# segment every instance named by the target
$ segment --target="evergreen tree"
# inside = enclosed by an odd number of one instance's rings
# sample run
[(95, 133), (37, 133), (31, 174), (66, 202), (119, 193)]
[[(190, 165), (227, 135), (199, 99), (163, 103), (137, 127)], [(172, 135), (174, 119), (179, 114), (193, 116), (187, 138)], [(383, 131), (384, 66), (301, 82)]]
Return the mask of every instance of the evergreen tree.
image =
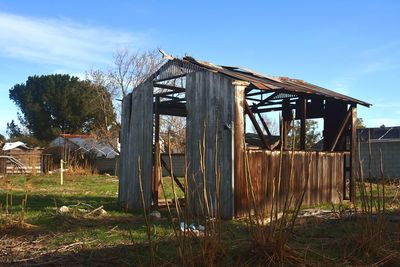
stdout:
[[(318, 122), (314, 120), (306, 120), (306, 149), (311, 149), (321, 138), (321, 134), (318, 130)], [(289, 138), (289, 147), (291, 147), (293, 143), (293, 136), (295, 140), (295, 147), (296, 149), (300, 149), (300, 130), (301, 126), (299, 121), (295, 121), (293, 129), (290, 131)]]
[[(80, 81), (79, 78), (67, 75), (57, 74), (53, 75), (32, 76), (23, 84), (17, 84), (10, 89), (9, 94), (10, 98), (19, 108), (21, 112), (20, 121), (23, 126), (27, 128), (30, 134), (34, 137), (44, 141), (50, 141), (60, 133), (88, 133), (95, 129), (99, 124), (105, 127), (111, 127), (115, 121), (115, 115), (112, 104), (110, 95), (106, 89), (93, 84), (88, 81)], [(10, 129), (16, 129), (13, 124)]]
[(7, 123), (7, 128), (6, 132), (10, 139), (17, 138), (21, 136), (22, 136), (22, 132), (19, 126), (13, 120), (9, 123)]

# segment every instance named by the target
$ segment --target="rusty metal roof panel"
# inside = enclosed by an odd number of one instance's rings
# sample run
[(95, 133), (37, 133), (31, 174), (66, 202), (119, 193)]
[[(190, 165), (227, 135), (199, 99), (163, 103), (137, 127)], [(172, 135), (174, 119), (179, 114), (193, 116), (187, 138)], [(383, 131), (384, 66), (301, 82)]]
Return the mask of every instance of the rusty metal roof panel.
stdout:
[(279, 89), (302, 94), (313, 94), (348, 102), (351, 103), (355, 103), (369, 107), (371, 104), (333, 91), (298, 79), (294, 79), (287, 77), (280, 77), (268, 76), (254, 71), (248, 68), (241, 67), (223, 66), (216, 65), (208, 62), (197, 60), (188, 56), (183, 58), (183, 60), (200, 66), (206, 69), (218, 72), (231, 77), (237, 79), (249, 82), (259, 89), (268, 90), (279, 90)]

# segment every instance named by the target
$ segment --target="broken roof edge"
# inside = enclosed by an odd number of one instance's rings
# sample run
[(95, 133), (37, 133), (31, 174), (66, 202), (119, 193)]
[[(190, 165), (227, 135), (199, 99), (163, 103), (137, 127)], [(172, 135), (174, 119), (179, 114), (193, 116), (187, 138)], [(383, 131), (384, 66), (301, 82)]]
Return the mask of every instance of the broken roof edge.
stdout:
[(351, 103), (359, 104), (366, 107), (371, 107), (370, 103), (330, 90), (317, 85), (312, 84), (299, 79), (295, 79), (287, 77), (280, 77), (265, 75), (258, 72), (254, 72), (250, 69), (245, 67), (234, 67), (214, 64), (206, 61), (198, 60), (190, 56), (186, 56), (181, 59), (177, 59), (184, 61), (201, 66), (201, 67), (209, 70), (216, 71), (224, 75), (232, 77), (239, 80), (243, 80), (251, 83), (259, 89), (272, 89), (270, 90), (283, 89), (289, 91), (298, 93), (313, 94), (319, 95)]
[[(306, 82), (303, 80), (280, 76), (270, 76), (257, 72), (245, 67), (237, 67), (221, 65), (217, 65), (206, 61), (198, 60), (188, 55), (181, 58), (174, 58), (167, 61), (155, 72), (146, 79), (143, 83), (152, 81), (154, 82), (158, 82), (170, 79), (172, 78), (170, 77), (158, 79), (159, 75), (161, 75), (172, 66), (178, 66), (180, 70), (180, 74), (175, 77), (181, 77), (190, 73), (205, 70), (219, 73), (237, 80), (249, 82), (255, 87), (261, 90), (272, 90), (270, 91), (283, 90), (289, 92), (293, 92), (297, 94), (312, 94), (346, 102), (349, 104), (359, 104), (366, 107), (373, 106), (370, 103), (342, 94), (311, 83)], [(131, 95), (130, 91), (124, 98)]]

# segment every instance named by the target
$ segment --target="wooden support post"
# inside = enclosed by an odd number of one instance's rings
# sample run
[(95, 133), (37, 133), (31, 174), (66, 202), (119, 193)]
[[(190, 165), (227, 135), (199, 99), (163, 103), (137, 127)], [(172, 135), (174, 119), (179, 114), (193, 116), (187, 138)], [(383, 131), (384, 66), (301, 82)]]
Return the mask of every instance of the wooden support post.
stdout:
[(342, 193), (342, 200), (349, 200), (347, 192), (347, 178), (351, 177), (349, 176), (348, 175), (348, 168), (347, 163), (348, 163), (347, 159), (349, 155), (345, 153), (344, 152), (343, 161), (343, 176)]
[(245, 115), (246, 111), (245, 104), (245, 91), (249, 84), (242, 81), (234, 81), (235, 90), (234, 113), (234, 132), (233, 141), (234, 151), (232, 160), (232, 164), (234, 167), (234, 174), (231, 179), (234, 187), (233, 196), (231, 202), (234, 208), (234, 215), (238, 217), (246, 215), (249, 209), (246, 205), (245, 199), (247, 199), (246, 190), (242, 190), (248, 185), (246, 178), (245, 171), (246, 171), (245, 164), (245, 157), (246, 149), (245, 138), (246, 120)]
[(350, 169), (351, 167), (350, 176), (350, 201), (354, 203), (355, 203), (356, 191), (356, 185), (357, 163), (357, 159), (356, 155), (357, 151), (357, 131), (356, 127), (357, 117), (357, 109), (356, 104), (352, 104), (351, 109), (351, 136), (350, 141), (351, 145), (350, 160)]
[(300, 148), (301, 150), (305, 150), (306, 148), (306, 121), (307, 115), (306, 117), (307, 107), (307, 100), (306, 98), (302, 98), (301, 101), (301, 119), (300, 138)]
[(162, 166), (166, 169), (170, 176), (172, 176), (173, 179), (180, 189), (184, 192), (185, 192), (184, 186), (182, 184), (179, 180), (175, 175), (176, 174), (172, 174), (172, 172), (168, 164), (161, 158), (160, 158)]
[(291, 122), (293, 119), (293, 115), (292, 110), (290, 106), (290, 102), (289, 99), (284, 99), (282, 105), (282, 121), (283, 125), (281, 127), (281, 132), (283, 144), (282, 143), (283, 147), (284, 150), (288, 149), (288, 134), (290, 130), (291, 125), (290, 127)]
[(154, 208), (158, 209), (158, 191), (161, 173), (160, 168), (160, 140), (159, 136), (160, 132), (160, 115), (159, 111), (160, 97), (157, 96), (155, 99), (155, 104), (154, 108), (155, 116), (154, 115), (155, 123), (155, 145), (154, 158), (153, 163), (154, 161), (153, 171), (154, 169), (153, 178), (153, 202)]
[(260, 127), (258, 123), (257, 122), (256, 118), (255, 118), (253, 113), (248, 105), (247, 101), (245, 100), (244, 99), (245, 108), (246, 112), (248, 115), (252, 123), (255, 128), (256, 131), (264, 145), (264, 149), (265, 148), (270, 150), (271, 149)]

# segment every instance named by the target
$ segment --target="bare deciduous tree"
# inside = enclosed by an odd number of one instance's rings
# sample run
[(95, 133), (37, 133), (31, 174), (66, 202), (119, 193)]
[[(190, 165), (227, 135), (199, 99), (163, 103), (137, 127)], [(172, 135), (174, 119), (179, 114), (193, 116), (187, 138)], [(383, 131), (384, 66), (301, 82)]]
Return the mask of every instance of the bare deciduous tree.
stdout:
[[(107, 70), (91, 70), (86, 73), (86, 79), (90, 80), (93, 84), (107, 88), (113, 100), (114, 107), (117, 117), (113, 128), (106, 128), (101, 125), (92, 132), (98, 139), (111, 145), (116, 149), (116, 139), (118, 135), (119, 128), (120, 114), (121, 109), (119, 100), (127, 95), (131, 91), (151, 76), (163, 64), (165, 59), (171, 59), (172, 57), (163, 55), (163, 58), (158, 50), (153, 50), (144, 52), (132, 51), (125, 49), (120, 49), (115, 52), (113, 66)], [(179, 153), (184, 152), (185, 148), (185, 136), (186, 122), (185, 118), (174, 117), (170, 116), (162, 116), (160, 123), (161, 131), (161, 138), (165, 148), (164, 151), (170, 146), (172, 151)], [(168, 133), (171, 138), (171, 143), (168, 145)], [(98, 100), (101, 107), (101, 94)], [(164, 89), (157, 89), (157, 92), (161, 92)], [(171, 85), (175, 85), (175, 81), (171, 81)], [(109, 112), (106, 108), (102, 112)]]
[[(91, 135), (105, 143), (109, 144), (114, 150), (118, 151), (118, 144), (117, 140), (120, 126), (116, 115), (117, 113), (115, 107), (115, 101), (110, 102), (110, 99), (114, 100), (116, 93), (107, 74), (103, 71), (99, 70), (91, 70), (86, 72), (86, 80), (90, 81), (92, 87), (97, 93), (96, 97), (92, 100), (96, 105), (92, 105), (98, 115), (98, 123), (96, 123), (91, 131)], [(111, 119), (113, 121), (108, 121)]]
[(169, 147), (172, 153), (185, 153), (186, 141), (186, 119), (182, 117), (170, 116), (161, 116), (160, 120), (160, 125), (161, 131), (160, 135), (162, 144), (161, 150), (165, 153), (169, 151)]
[(120, 96), (124, 97), (134, 88), (144, 81), (160, 67), (163, 62), (159, 52), (157, 50), (153, 50), (145, 52), (132, 52), (127, 49), (119, 49), (114, 55), (114, 66), (108, 73), (110, 81), (115, 89), (119, 89)]

